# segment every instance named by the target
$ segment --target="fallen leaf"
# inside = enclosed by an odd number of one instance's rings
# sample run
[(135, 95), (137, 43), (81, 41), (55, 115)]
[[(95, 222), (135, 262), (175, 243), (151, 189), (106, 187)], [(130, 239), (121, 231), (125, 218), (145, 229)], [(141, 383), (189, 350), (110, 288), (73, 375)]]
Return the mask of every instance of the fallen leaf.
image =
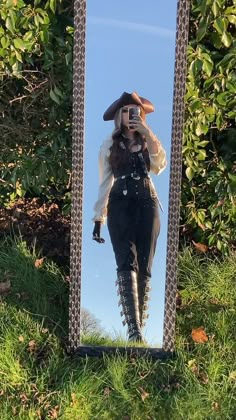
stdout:
[(143, 379), (148, 376), (150, 372), (148, 371), (143, 371), (139, 372), (139, 376), (142, 380)]
[(41, 410), (39, 409), (35, 411), (37, 412), (36, 413), (39, 418), (42, 419)]
[(192, 359), (188, 361), (188, 367), (190, 368), (196, 364), (196, 359)]
[(44, 328), (40, 331), (44, 334), (48, 333), (48, 329), (46, 328)]
[(213, 298), (209, 300), (210, 303), (214, 305), (218, 305), (222, 303), (221, 302), (219, 299)]
[(200, 252), (205, 253), (207, 252), (209, 247), (208, 246), (201, 243), (197, 243), (192, 240), (192, 242), (196, 249)]
[(18, 338), (19, 342), (24, 342), (24, 338), (21, 334)]
[(2, 390), (0, 390), (0, 396), (4, 395), (4, 391)]
[(11, 284), (10, 279), (7, 280), (2, 282), (1, 280), (0, 285), (0, 295), (3, 294), (9, 293), (11, 289)]
[(129, 360), (132, 365), (136, 365), (137, 363), (137, 356), (134, 354), (131, 355)]
[(212, 409), (215, 411), (219, 411), (220, 407), (218, 402), (214, 401), (212, 403)]
[(205, 331), (203, 327), (198, 327), (200, 328), (192, 329), (191, 336), (194, 342), (199, 343), (204, 343), (208, 341), (208, 336), (207, 336)]
[(53, 211), (58, 211), (59, 208), (57, 204), (55, 203), (53, 203), (49, 206), (48, 211), (49, 213)]
[(76, 395), (77, 394), (73, 393), (71, 395), (71, 400), (72, 400), (70, 404), (72, 407), (75, 406), (77, 402)]
[(209, 380), (209, 379), (208, 375), (204, 372), (200, 372), (198, 376), (199, 382), (205, 385), (208, 384)]
[(20, 394), (20, 398), (22, 403), (24, 404), (25, 403), (29, 400), (25, 393), (21, 393), (23, 394)]
[(145, 400), (150, 394), (145, 391), (142, 387), (139, 387), (140, 395), (143, 402), (145, 401)]
[(42, 257), (44, 258), (38, 259), (36, 260), (34, 266), (35, 264), (36, 269), (37, 268), (41, 267), (44, 261), (45, 257)]
[(34, 352), (37, 350), (38, 346), (36, 342), (34, 341), (36, 340), (31, 340), (30, 342), (29, 340), (28, 347), (29, 352), (33, 353)]
[(188, 366), (193, 373), (197, 375), (198, 375), (199, 369), (197, 364), (196, 363), (196, 359), (192, 359), (188, 361)]
[(43, 394), (39, 395), (38, 394), (40, 393), (36, 393), (35, 396), (36, 399), (38, 403), (42, 405), (42, 402), (43, 404), (46, 398), (47, 398), (46, 395), (41, 395)]
[(111, 393), (112, 389), (108, 387), (107, 386), (104, 390), (104, 396), (109, 397), (110, 393)]
[(198, 225), (204, 232), (206, 229), (206, 228), (204, 224), (200, 223), (198, 223)]
[(39, 208), (38, 207), (38, 211), (41, 215), (42, 214), (45, 212), (46, 208), (46, 206), (44, 205), (42, 206)]
[(236, 381), (236, 371), (232, 371), (231, 373), (230, 371), (229, 378), (231, 380), (232, 380)]
[(56, 419), (57, 419), (59, 414), (58, 409), (59, 411), (59, 406), (55, 406), (57, 407), (51, 409), (49, 412), (49, 418)]

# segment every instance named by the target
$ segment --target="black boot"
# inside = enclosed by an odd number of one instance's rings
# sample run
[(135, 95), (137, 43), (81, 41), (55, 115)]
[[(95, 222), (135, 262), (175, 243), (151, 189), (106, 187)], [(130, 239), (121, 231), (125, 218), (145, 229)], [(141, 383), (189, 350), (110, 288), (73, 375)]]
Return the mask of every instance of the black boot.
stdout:
[(123, 325), (127, 324), (128, 329), (129, 341), (134, 341), (139, 342), (143, 341), (140, 325), (140, 320), (138, 299), (137, 278), (137, 274), (133, 271), (122, 271), (118, 273), (118, 277), (117, 281), (118, 289), (118, 293), (120, 297), (119, 305), (122, 304), (122, 310), (121, 315), (122, 317), (124, 314), (125, 320), (123, 321)]
[(149, 293), (151, 289), (150, 285), (150, 281), (151, 281), (150, 277), (144, 275), (140, 273), (138, 275), (138, 293), (139, 307), (140, 325), (142, 329), (145, 325), (145, 321), (148, 317), (147, 311), (148, 309)]

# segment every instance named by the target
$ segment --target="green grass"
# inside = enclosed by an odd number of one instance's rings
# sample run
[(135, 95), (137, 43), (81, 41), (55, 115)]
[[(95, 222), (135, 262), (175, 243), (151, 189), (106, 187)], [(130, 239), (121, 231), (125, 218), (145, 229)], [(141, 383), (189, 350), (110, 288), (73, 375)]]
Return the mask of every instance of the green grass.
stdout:
[[(177, 312), (176, 339), (176, 359), (154, 361), (147, 357), (111, 356), (105, 355), (102, 359), (88, 358), (72, 358), (67, 355), (65, 349), (68, 320), (68, 284), (63, 273), (52, 263), (45, 261), (39, 269), (33, 264), (38, 257), (34, 252), (30, 252), (22, 241), (5, 241), (0, 244), (0, 274), (9, 273), (12, 284), (10, 293), (1, 297), (0, 304), (0, 420), (16, 418), (22, 420), (40, 419), (87, 420), (94, 419), (109, 420), (118, 419), (188, 420), (235, 419), (236, 408), (235, 395), (236, 374), (235, 357), (235, 298), (236, 256), (232, 255), (223, 261), (212, 262), (202, 257), (193, 256), (187, 249), (179, 256), (179, 286), (182, 303)], [(192, 328), (204, 327), (209, 339), (205, 344), (196, 344), (191, 337)], [(97, 337), (99, 344), (110, 344), (110, 340)]]

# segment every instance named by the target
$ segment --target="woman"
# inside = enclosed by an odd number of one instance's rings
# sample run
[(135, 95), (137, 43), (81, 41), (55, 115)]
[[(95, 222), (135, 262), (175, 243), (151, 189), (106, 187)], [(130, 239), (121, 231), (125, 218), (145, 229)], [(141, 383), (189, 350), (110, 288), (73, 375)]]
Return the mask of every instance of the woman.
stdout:
[(117, 282), (122, 310), (121, 314), (125, 317), (123, 324), (128, 326), (129, 341), (143, 341), (142, 330), (147, 309), (148, 294), (150, 287), (151, 269), (160, 227), (158, 206), (160, 204), (153, 184), (149, 175), (150, 170), (156, 174), (160, 174), (166, 166), (166, 154), (160, 142), (147, 125), (145, 121), (146, 114), (155, 111), (152, 103), (135, 92), (131, 93), (124, 92), (106, 111), (103, 117), (105, 121), (114, 119), (115, 128), (110, 138), (105, 141), (101, 147), (99, 160), (100, 180), (99, 195), (94, 207), (95, 213), (93, 220), (95, 224), (93, 232), (93, 239), (100, 243), (105, 243), (104, 239), (100, 237), (101, 226), (107, 218), (109, 232), (115, 256), (117, 267)]

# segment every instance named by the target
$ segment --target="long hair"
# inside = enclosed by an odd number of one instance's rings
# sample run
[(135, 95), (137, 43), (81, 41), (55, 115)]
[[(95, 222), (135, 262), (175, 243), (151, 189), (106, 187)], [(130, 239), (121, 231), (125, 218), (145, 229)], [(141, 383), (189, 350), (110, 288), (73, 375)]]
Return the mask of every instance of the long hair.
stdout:
[[(117, 168), (120, 164), (124, 163), (129, 153), (129, 150), (126, 144), (127, 140), (121, 135), (124, 133), (125, 126), (122, 123), (122, 108), (117, 110), (115, 115), (114, 120), (115, 127), (112, 134), (113, 143), (111, 147), (110, 159), (110, 163), (113, 168)], [(146, 144), (145, 137), (141, 135), (137, 132), (134, 133), (135, 139), (135, 143), (142, 145), (142, 152), (147, 148)], [(141, 116), (144, 121), (145, 119), (145, 113), (142, 107), (140, 107), (141, 111)], [(121, 143), (123, 146), (122, 148)]]

